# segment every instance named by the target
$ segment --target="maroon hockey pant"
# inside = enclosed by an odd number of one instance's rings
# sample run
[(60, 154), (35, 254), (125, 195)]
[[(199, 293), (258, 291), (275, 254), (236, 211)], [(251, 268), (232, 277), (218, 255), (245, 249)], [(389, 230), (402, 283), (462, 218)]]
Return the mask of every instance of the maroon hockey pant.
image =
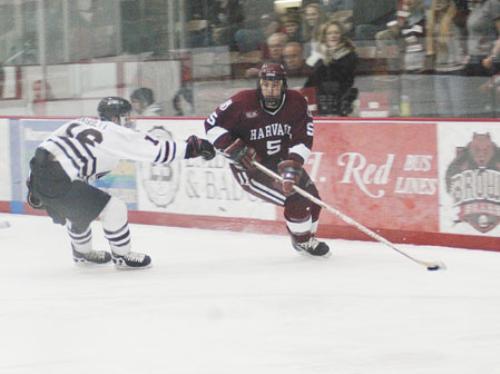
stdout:
[[(301, 222), (311, 217), (313, 222), (316, 222), (319, 218), (321, 208), (299, 194), (295, 193), (287, 197), (283, 194), (279, 182), (277, 182), (257, 169), (249, 170), (240, 169), (231, 164), (231, 169), (237, 181), (245, 191), (265, 201), (284, 207), (284, 216), (287, 221), (294, 222)], [(314, 183), (306, 172), (304, 171), (300, 180), (298, 186), (319, 199), (319, 193)], [(277, 168), (276, 165), (265, 166), (276, 172)]]

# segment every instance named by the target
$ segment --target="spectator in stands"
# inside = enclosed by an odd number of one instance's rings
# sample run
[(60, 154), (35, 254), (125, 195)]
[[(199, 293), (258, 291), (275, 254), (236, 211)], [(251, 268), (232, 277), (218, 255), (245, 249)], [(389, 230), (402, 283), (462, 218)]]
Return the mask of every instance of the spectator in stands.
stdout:
[(292, 41), (301, 42), (301, 24), (300, 15), (295, 12), (290, 12), (282, 17), (283, 30), (287, 37), (287, 41)]
[(237, 50), (236, 43), (234, 37), (237, 30), (241, 29), (243, 25), (244, 17), (243, 9), (238, 0), (215, 0), (210, 3), (208, 15), (210, 19), (210, 25), (212, 33), (212, 40), (215, 45), (228, 45), (231, 50)]
[(191, 20), (186, 23), (187, 39), (187, 43), (189, 47), (193, 48), (202, 47), (207, 47), (210, 43), (210, 33), (208, 25), (208, 20), (202, 18), (201, 13), (194, 12)]
[(357, 89), (353, 87), (357, 62), (358, 58), (352, 41), (346, 37), (341, 23), (334, 21), (328, 21), (322, 32), (320, 48), (323, 56), (321, 60), (315, 65), (313, 73), (309, 77), (305, 84), (305, 87), (315, 87), (317, 91), (317, 98), (320, 114), (337, 115), (345, 116), (352, 112), (352, 104), (357, 96)]
[(303, 53), (303, 49), (302, 44), (298, 42), (293, 41), (286, 44), (283, 50), (283, 56), (284, 66), (287, 73), (288, 77), (305, 77), (309, 76), (312, 72), (312, 68), (306, 65)]
[(458, 13), (455, 3), (451, 0), (433, 0), (428, 14), (427, 25), (427, 55), (432, 58), (434, 97), (437, 113), (441, 116), (464, 116), (466, 112), (465, 91), (464, 93), (465, 83), (463, 75), (465, 57), (465, 53), (461, 40), (461, 33), (459, 28), (454, 21)]
[(401, 81), (400, 93), (401, 106), (406, 108), (408, 103), (410, 110), (404, 110), (404, 115), (427, 115), (433, 112), (433, 102), (428, 93), (432, 78), (421, 74), (426, 70), (426, 57), (424, 41), (425, 33), (425, 14), (423, 0), (401, 0), (399, 8), (396, 15), (397, 19), (388, 23), (388, 29), (377, 33), (376, 39), (379, 55), (388, 57), (388, 71), (403, 72), (400, 77)]
[(304, 56), (308, 59), (311, 57), (311, 61), (307, 60), (306, 61), (308, 65), (313, 66), (318, 59), (317, 55), (319, 50), (320, 37), (321, 33), (321, 25), (326, 22), (326, 17), (319, 4), (315, 3), (307, 4), (303, 9), (303, 14), (302, 39), (304, 43)]
[(500, 0), (476, 0), (469, 2), (470, 12), (467, 22), (468, 40), (467, 46), (469, 54), (465, 68), (466, 75), (474, 78), (468, 80), (469, 84), (468, 89), (470, 100), (468, 109), (473, 116), (491, 116), (491, 110), (487, 110), (488, 106), (494, 107), (496, 103), (488, 91), (490, 77), (500, 72)]
[(470, 13), (467, 0), (453, 0), (454, 3), (457, 11), (456, 15), (454, 18), (454, 22), (456, 26), (460, 29), (462, 37), (466, 38), (466, 23), (469, 13)]
[[(267, 40), (266, 49), (263, 54), (263, 60), (268, 62), (283, 64), (283, 50), (287, 40), (286, 34), (280, 32), (276, 32), (269, 36)], [(248, 69), (245, 73), (245, 78), (256, 78), (259, 72), (261, 63), (258, 67), (252, 67)]]
[(400, 56), (399, 67), (406, 71), (424, 71), (425, 53), (423, 43), (423, 39), (425, 35), (425, 14), (422, 0), (402, 0), (397, 15), (397, 19), (388, 23), (388, 28), (376, 34), (376, 43), (381, 55), (387, 55), (387, 51), (392, 49), (391, 47), (396, 45), (400, 47)]
[(235, 40), (240, 53), (244, 53), (259, 50), (263, 52), (265, 51), (267, 38), (274, 33), (278, 32), (280, 28), (280, 21), (273, 15), (269, 14), (265, 14), (260, 17), (259, 27), (256, 29), (246, 28), (238, 30), (235, 34)]
[(306, 6), (310, 4), (320, 4), (322, 7), (324, 12), (331, 14), (338, 11), (352, 10), (354, 5), (354, 0), (306, 0), (303, 2), (303, 6)]
[(133, 110), (137, 115), (144, 116), (162, 116), (162, 109), (160, 105), (155, 102), (154, 93), (150, 88), (142, 87), (134, 90), (130, 96), (130, 99)]
[(267, 40), (267, 51), (265, 51), (263, 58), (269, 62), (278, 63), (282, 63), (282, 57), (283, 49), (285, 45), (288, 40), (286, 34), (280, 32), (276, 32), (269, 36)]
[(328, 19), (332, 21), (336, 21), (341, 23), (346, 36), (352, 35), (354, 27), (353, 22), (353, 11), (351, 10), (341, 10), (331, 13)]
[(174, 96), (172, 100), (173, 107), (175, 111), (175, 116), (182, 116), (193, 113), (194, 109), (194, 101), (193, 94), (192, 83), (188, 82), (181, 86)]

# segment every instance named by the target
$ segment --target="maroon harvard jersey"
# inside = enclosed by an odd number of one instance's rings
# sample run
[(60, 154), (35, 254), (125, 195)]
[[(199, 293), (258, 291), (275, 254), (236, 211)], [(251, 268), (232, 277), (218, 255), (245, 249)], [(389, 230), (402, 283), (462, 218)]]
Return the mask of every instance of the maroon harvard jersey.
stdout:
[(291, 90), (286, 90), (284, 101), (278, 109), (271, 111), (264, 109), (258, 96), (258, 91), (254, 89), (239, 92), (217, 108), (205, 121), (205, 128), (208, 138), (217, 149), (222, 150), (236, 139), (241, 138), (248, 145), (254, 148), (259, 159), (263, 160), (271, 158), (282, 159), (288, 159), (290, 155), (298, 155), (305, 162), (311, 151), (313, 140), (313, 120), (308, 110), (305, 98), (298, 92)]

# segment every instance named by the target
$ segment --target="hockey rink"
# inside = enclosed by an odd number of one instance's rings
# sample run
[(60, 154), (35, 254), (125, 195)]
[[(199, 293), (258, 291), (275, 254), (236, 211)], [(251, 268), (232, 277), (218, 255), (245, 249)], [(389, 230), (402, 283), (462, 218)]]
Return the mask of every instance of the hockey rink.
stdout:
[[(154, 264), (151, 269), (139, 271), (117, 271), (110, 265), (98, 268), (78, 267), (73, 264), (65, 228), (52, 224), (48, 218), (0, 214), (0, 221), (9, 220), (10, 227), (0, 229), (0, 374), (148, 374), (390, 374), (500, 374), (500, 253), (433, 247), (400, 246), (403, 250), (423, 260), (442, 260), (449, 270), (431, 272), (378, 243), (329, 240), (333, 255), (327, 260), (313, 260), (294, 253), (287, 237), (242, 233), (137, 225), (131, 225), (134, 250), (150, 253)], [(97, 223), (94, 227), (94, 248), (108, 249)]]

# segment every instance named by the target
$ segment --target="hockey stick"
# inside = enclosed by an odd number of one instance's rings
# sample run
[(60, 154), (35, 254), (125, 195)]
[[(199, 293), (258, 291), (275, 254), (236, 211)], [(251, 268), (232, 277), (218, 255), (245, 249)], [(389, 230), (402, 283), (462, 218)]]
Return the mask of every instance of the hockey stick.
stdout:
[[(338, 217), (348, 224), (354, 226), (361, 231), (370, 237), (383, 244), (414, 262), (422, 266), (425, 266), (429, 271), (433, 271), (447, 268), (443, 262), (431, 262), (420, 260), (406, 253), (384, 238), (335, 208), (327, 204), (323, 201), (315, 197), (294, 184), (294, 191), (321, 207), (324, 208)], [(284, 179), (279, 175), (256, 161), (253, 161), (254, 166), (263, 173), (281, 182)]]

